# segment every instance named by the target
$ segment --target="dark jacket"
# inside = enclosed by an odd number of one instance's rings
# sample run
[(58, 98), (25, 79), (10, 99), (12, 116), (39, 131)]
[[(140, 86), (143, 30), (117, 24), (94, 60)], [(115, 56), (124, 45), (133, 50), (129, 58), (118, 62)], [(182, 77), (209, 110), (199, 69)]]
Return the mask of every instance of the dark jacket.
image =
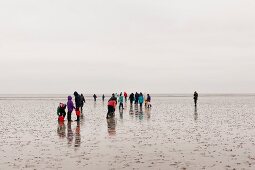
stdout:
[(62, 116), (66, 114), (65, 109), (66, 109), (66, 105), (62, 103), (60, 103), (57, 109), (57, 114), (58, 116)]
[(132, 92), (129, 97), (130, 102), (131, 101), (134, 101), (134, 94)]
[(82, 108), (85, 102), (85, 99), (83, 95), (81, 95), (81, 106)]
[(149, 94), (147, 97), (147, 101), (150, 102), (151, 102), (151, 96)]
[(135, 97), (135, 101), (139, 102), (138, 101), (139, 95), (136, 91)]
[(77, 109), (78, 108), (82, 106), (82, 102), (81, 97), (77, 92), (74, 92), (75, 100), (75, 104)]
[(193, 99), (196, 100), (198, 99), (198, 93), (196, 92), (195, 91)]

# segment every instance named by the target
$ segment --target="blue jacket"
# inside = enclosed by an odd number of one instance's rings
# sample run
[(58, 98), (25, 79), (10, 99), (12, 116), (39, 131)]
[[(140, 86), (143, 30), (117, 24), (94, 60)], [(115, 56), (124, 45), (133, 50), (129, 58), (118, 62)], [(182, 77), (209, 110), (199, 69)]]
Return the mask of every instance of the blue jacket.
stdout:
[(139, 96), (138, 100), (140, 104), (144, 102), (144, 98), (141, 94), (141, 96)]
[(124, 99), (124, 97), (122, 96), (120, 96), (118, 101), (120, 102), (118, 103), (123, 103)]

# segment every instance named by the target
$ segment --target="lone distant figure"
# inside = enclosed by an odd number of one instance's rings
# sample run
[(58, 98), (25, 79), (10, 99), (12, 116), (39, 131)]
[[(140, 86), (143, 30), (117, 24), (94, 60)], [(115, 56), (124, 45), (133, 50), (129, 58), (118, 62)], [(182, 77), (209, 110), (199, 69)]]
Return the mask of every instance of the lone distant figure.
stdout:
[(97, 98), (96, 94), (95, 93), (93, 96), (94, 100), (95, 102)]
[(102, 96), (102, 101), (104, 101), (105, 97), (104, 93)]
[(193, 97), (195, 105), (196, 106), (197, 106), (198, 94), (195, 90), (194, 95), (194, 97)]

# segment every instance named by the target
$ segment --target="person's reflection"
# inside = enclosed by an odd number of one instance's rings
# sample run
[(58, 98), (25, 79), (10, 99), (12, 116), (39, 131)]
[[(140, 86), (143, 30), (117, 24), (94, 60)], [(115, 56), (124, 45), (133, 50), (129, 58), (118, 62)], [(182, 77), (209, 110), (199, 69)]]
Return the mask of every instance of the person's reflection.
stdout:
[(141, 109), (139, 113), (139, 119), (140, 121), (143, 120), (144, 116), (142, 109)]
[(94, 103), (94, 108), (96, 108), (97, 104), (95, 100)]
[(145, 113), (148, 121), (150, 119), (151, 113), (151, 108), (145, 108)]
[(69, 121), (67, 125), (67, 141), (69, 146), (71, 146), (71, 144), (73, 140), (73, 132), (71, 126), (71, 122)]
[(58, 120), (58, 125), (57, 132), (59, 137), (61, 138), (65, 138), (66, 134), (65, 130), (66, 128), (65, 124), (63, 123), (65, 122), (59, 121)]
[(104, 99), (102, 102), (102, 106), (104, 107), (105, 105)]
[(121, 110), (123, 109), (119, 110), (120, 115), (120, 119), (123, 120), (123, 110)]
[(138, 108), (138, 104), (136, 104), (135, 107), (135, 114), (137, 115), (139, 113)]
[(194, 116), (194, 117), (195, 122), (198, 118), (197, 107), (195, 105)]
[(81, 142), (80, 129), (80, 122), (77, 121), (77, 125), (75, 131), (75, 147), (80, 147)]
[(108, 132), (109, 136), (115, 136), (116, 134), (116, 119), (114, 118), (111, 118), (107, 119)]
[(130, 107), (129, 114), (132, 115), (134, 114), (133, 108), (132, 104)]
[(131, 104), (130, 107), (129, 114), (132, 119), (135, 117), (132, 115), (134, 115), (133, 106)]

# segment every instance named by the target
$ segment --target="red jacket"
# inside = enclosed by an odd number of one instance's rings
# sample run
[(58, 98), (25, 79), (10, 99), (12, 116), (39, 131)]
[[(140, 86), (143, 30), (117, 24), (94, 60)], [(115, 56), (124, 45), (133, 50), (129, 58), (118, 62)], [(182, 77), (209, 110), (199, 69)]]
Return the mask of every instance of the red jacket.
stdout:
[(124, 92), (124, 97), (127, 97), (128, 96), (126, 92)]
[(115, 100), (112, 100), (108, 101), (108, 106), (111, 106), (115, 108), (116, 106), (116, 101)]

